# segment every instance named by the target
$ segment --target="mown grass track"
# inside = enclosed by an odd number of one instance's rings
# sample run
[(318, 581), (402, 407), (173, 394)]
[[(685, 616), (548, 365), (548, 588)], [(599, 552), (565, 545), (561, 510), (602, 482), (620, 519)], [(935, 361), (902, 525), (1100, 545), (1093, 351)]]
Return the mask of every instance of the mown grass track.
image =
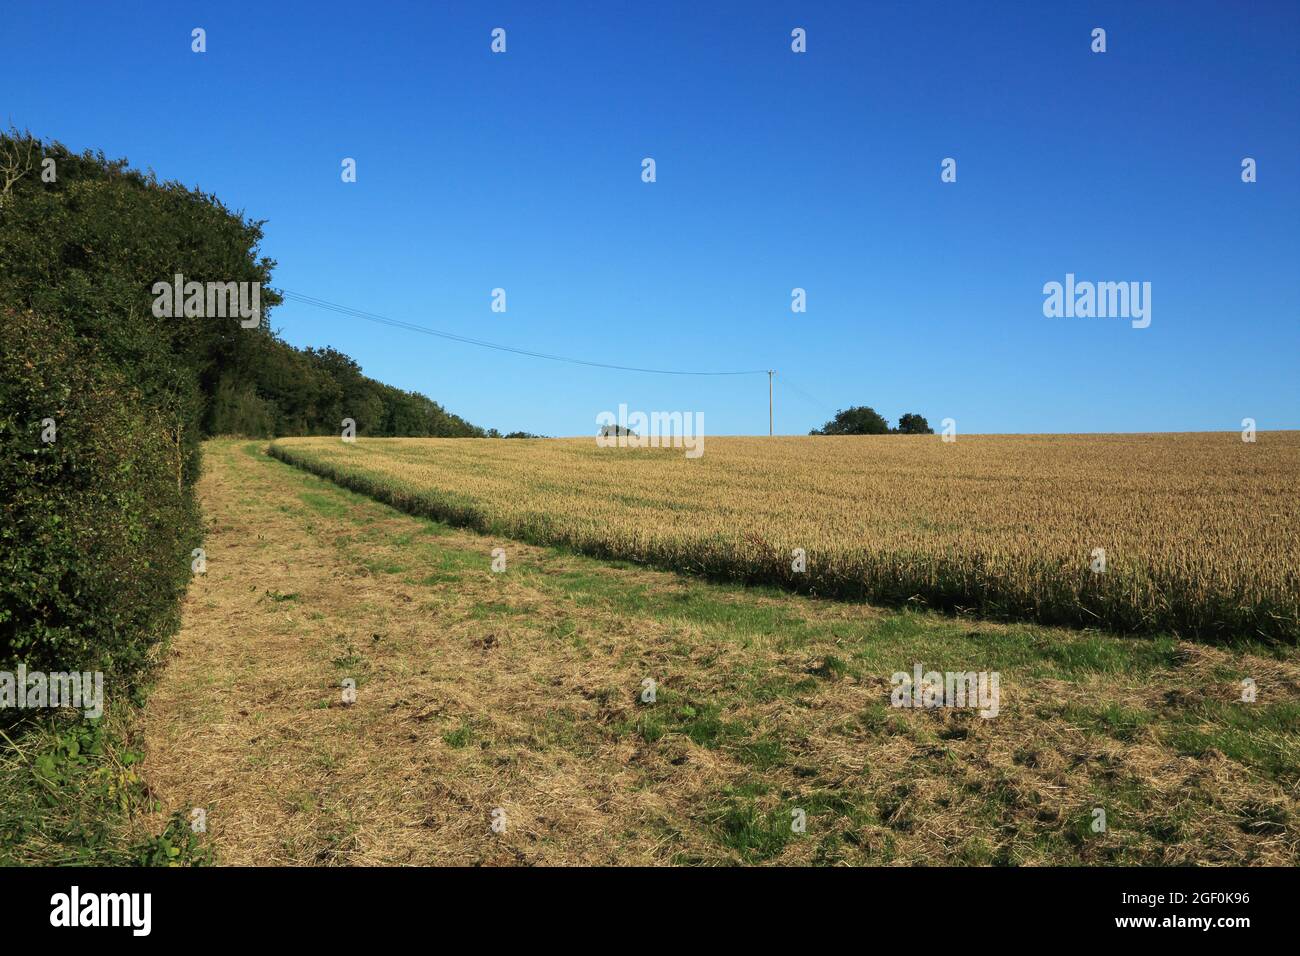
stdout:
[[(205, 446), (208, 573), (193, 583), (180, 633), (144, 714), (145, 778), (164, 803), (158, 818), (204, 806), (218, 863), (347, 864), (616, 864), (1233, 863), (1294, 865), (1300, 857), (1298, 823), (1300, 666), (1292, 649), (1210, 646), (878, 609), (765, 589), (721, 585), (458, 529), (406, 515), (266, 457), (258, 443), (220, 442)], [(1001, 713), (988, 721), (967, 710), (902, 711), (889, 706), (890, 675), (918, 661), (935, 670), (1000, 670)], [(1260, 691), (1254, 705), (1240, 703), (1240, 680), (1250, 676)], [(340, 682), (358, 680), (356, 704), (341, 704)], [(647, 676), (660, 688), (653, 706), (639, 700)], [(491, 550), (507, 552), (506, 572), (491, 572)], [(1090, 829), (1098, 806), (1108, 811), (1105, 834)], [(790, 830), (795, 808), (807, 813), (807, 832)], [(506, 832), (489, 829), (496, 808), (506, 812)]]

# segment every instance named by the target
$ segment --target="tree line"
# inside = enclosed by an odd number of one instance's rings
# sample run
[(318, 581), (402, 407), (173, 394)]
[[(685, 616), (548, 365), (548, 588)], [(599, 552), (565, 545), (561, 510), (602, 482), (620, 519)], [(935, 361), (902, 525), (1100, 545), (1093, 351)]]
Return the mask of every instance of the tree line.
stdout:
[[(89, 151), (80, 153), (12, 129), (0, 134), (0, 457), (0, 669), (102, 670), (127, 680), (140, 672), (154, 643), (172, 630), (203, 537), (195, 491), (202, 438), (226, 433), (253, 437), (340, 433), (343, 418), (352, 418), (359, 435), (493, 437), (425, 396), (367, 378), (353, 359), (333, 348), (295, 349), (272, 332), (267, 312), (282, 301), (270, 287), (275, 262), (260, 253), (263, 223), (231, 210), (216, 196)], [(257, 321), (243, 328), (238, 318), (156, 316), (154, 286), (179, 274), (198, 283), (258, 283), (262, 309)]]
[(863, 435), (886, 434), (934, 434), (933, 430), (923, 416), (915, 413), (907, 413), (901, 416), (896, 427), (891, 428), (885, 418), (869, 406), (853, 406), (847, 409), (837, 411), (836, 415), (821, 428), (810, 431), (809, 435)]

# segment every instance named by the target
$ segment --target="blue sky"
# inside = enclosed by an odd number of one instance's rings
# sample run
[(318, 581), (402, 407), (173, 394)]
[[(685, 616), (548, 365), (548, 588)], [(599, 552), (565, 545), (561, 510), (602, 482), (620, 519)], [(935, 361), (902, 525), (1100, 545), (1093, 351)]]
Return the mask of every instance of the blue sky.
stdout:
[[(802, 434), (848, 404), (870, 404), (892, 420), (905, 411), (955, 420), (961, 433), (1236, 429), (1247, 415), (1264, 428), (1300, 428), (1300, 3), (540, 3), (71, 3), (10, 0), (0, 67), (0, 118), (76, 148), (92, 147), (205, 189), (267, 224), (264, 251), (277, 260), (276, 286), (462, 335), (614, 364), (700, 370), (777, 368), (776, 431)], [(557, 435), (592, 434), (600, 410), (703, 410), (709, 434), (766, 433), (767, 376), (696, 378), (603, 371), (474, 348), (286, 303), (271, 321), (293, 345), (332, 345), (354, 356), (372, 377), (427, 394), (477, 424)], [(1070, 272), (1082, 280), (1151, 282), (1151, 326), (1138, 331), (1125, 319), (1044, 318), (1042, 286)], [(1258, 161), (1258, 183), (1241, 183), (1242, 158)], [(1090, 52), (1092, 28), (1107, 29), (1107, 53)], [(806, 28), (808, 53), (790, 51), (792, 28)], [(356, 158), (358, 182), (340, 182), (342, 158)], [(957, 183), (939, 182), (944, 157), (957, 159)], [(793, 287), (807, 289), (807, 313), (790, 312)], [(190, 52), (192, 28), (207, 30), (207, 53)], [(489, 51), (494, 27), (507, 30), (507, 53)], [(658, 182), (641, 182), (641, 160), (655, 158)], [(508, 312), (490, 311), (494, 287), (506, 289)]]

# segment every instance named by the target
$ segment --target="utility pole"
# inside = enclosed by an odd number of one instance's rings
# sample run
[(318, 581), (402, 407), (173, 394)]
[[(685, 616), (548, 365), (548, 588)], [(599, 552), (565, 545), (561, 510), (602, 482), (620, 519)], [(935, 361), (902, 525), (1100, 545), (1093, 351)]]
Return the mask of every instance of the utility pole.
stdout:
[(774, 370), (768, 370), (769, 380), (769, 437), (772, 437), (774, 433), (773, 394), (773, 382)]

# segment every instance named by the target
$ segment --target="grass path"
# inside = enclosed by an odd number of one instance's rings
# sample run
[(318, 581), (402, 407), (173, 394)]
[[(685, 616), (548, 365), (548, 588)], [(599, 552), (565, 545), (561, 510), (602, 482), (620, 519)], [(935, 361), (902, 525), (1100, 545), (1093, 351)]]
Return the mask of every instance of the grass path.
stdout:
[[(214, 441), (206, 446), (201, 493), (208, 525), (207, 570), (190, 588), (182, 628), (143, 715), (146, 778), (168, 813), (202, 806), (218, 862), (229, 864), (1094, 863), (1295, 863), (1299, 860), (1300, 666), (1295, 650), (1234, 650), (901, 612), (716, 585), (462, 531), (396, 511), (266, 457), (261, 443)], [(986, 721), (970, 710), (890, 708), (890, 675), (918, 661), (928, 670), (1000, 671), (1000, 714)], [(1244, 677), (1257, 682), (1257, 702), (1239, 702)], [(507, 571), (489, 570), (496, 547), (506, 549)], [(355, 704), (341, 702), (345, 678), (357, 681)], [(656, 681), (656, 703), (640, 702), (645, 679)], [(1094, 808), (1105, 809), (1107, 830), (1093, 833)], [(806, 833), (791, 831), (796, 809), (806, 815)], [(491, 829), (495, 810), (504, 812), (504, 832)]]

